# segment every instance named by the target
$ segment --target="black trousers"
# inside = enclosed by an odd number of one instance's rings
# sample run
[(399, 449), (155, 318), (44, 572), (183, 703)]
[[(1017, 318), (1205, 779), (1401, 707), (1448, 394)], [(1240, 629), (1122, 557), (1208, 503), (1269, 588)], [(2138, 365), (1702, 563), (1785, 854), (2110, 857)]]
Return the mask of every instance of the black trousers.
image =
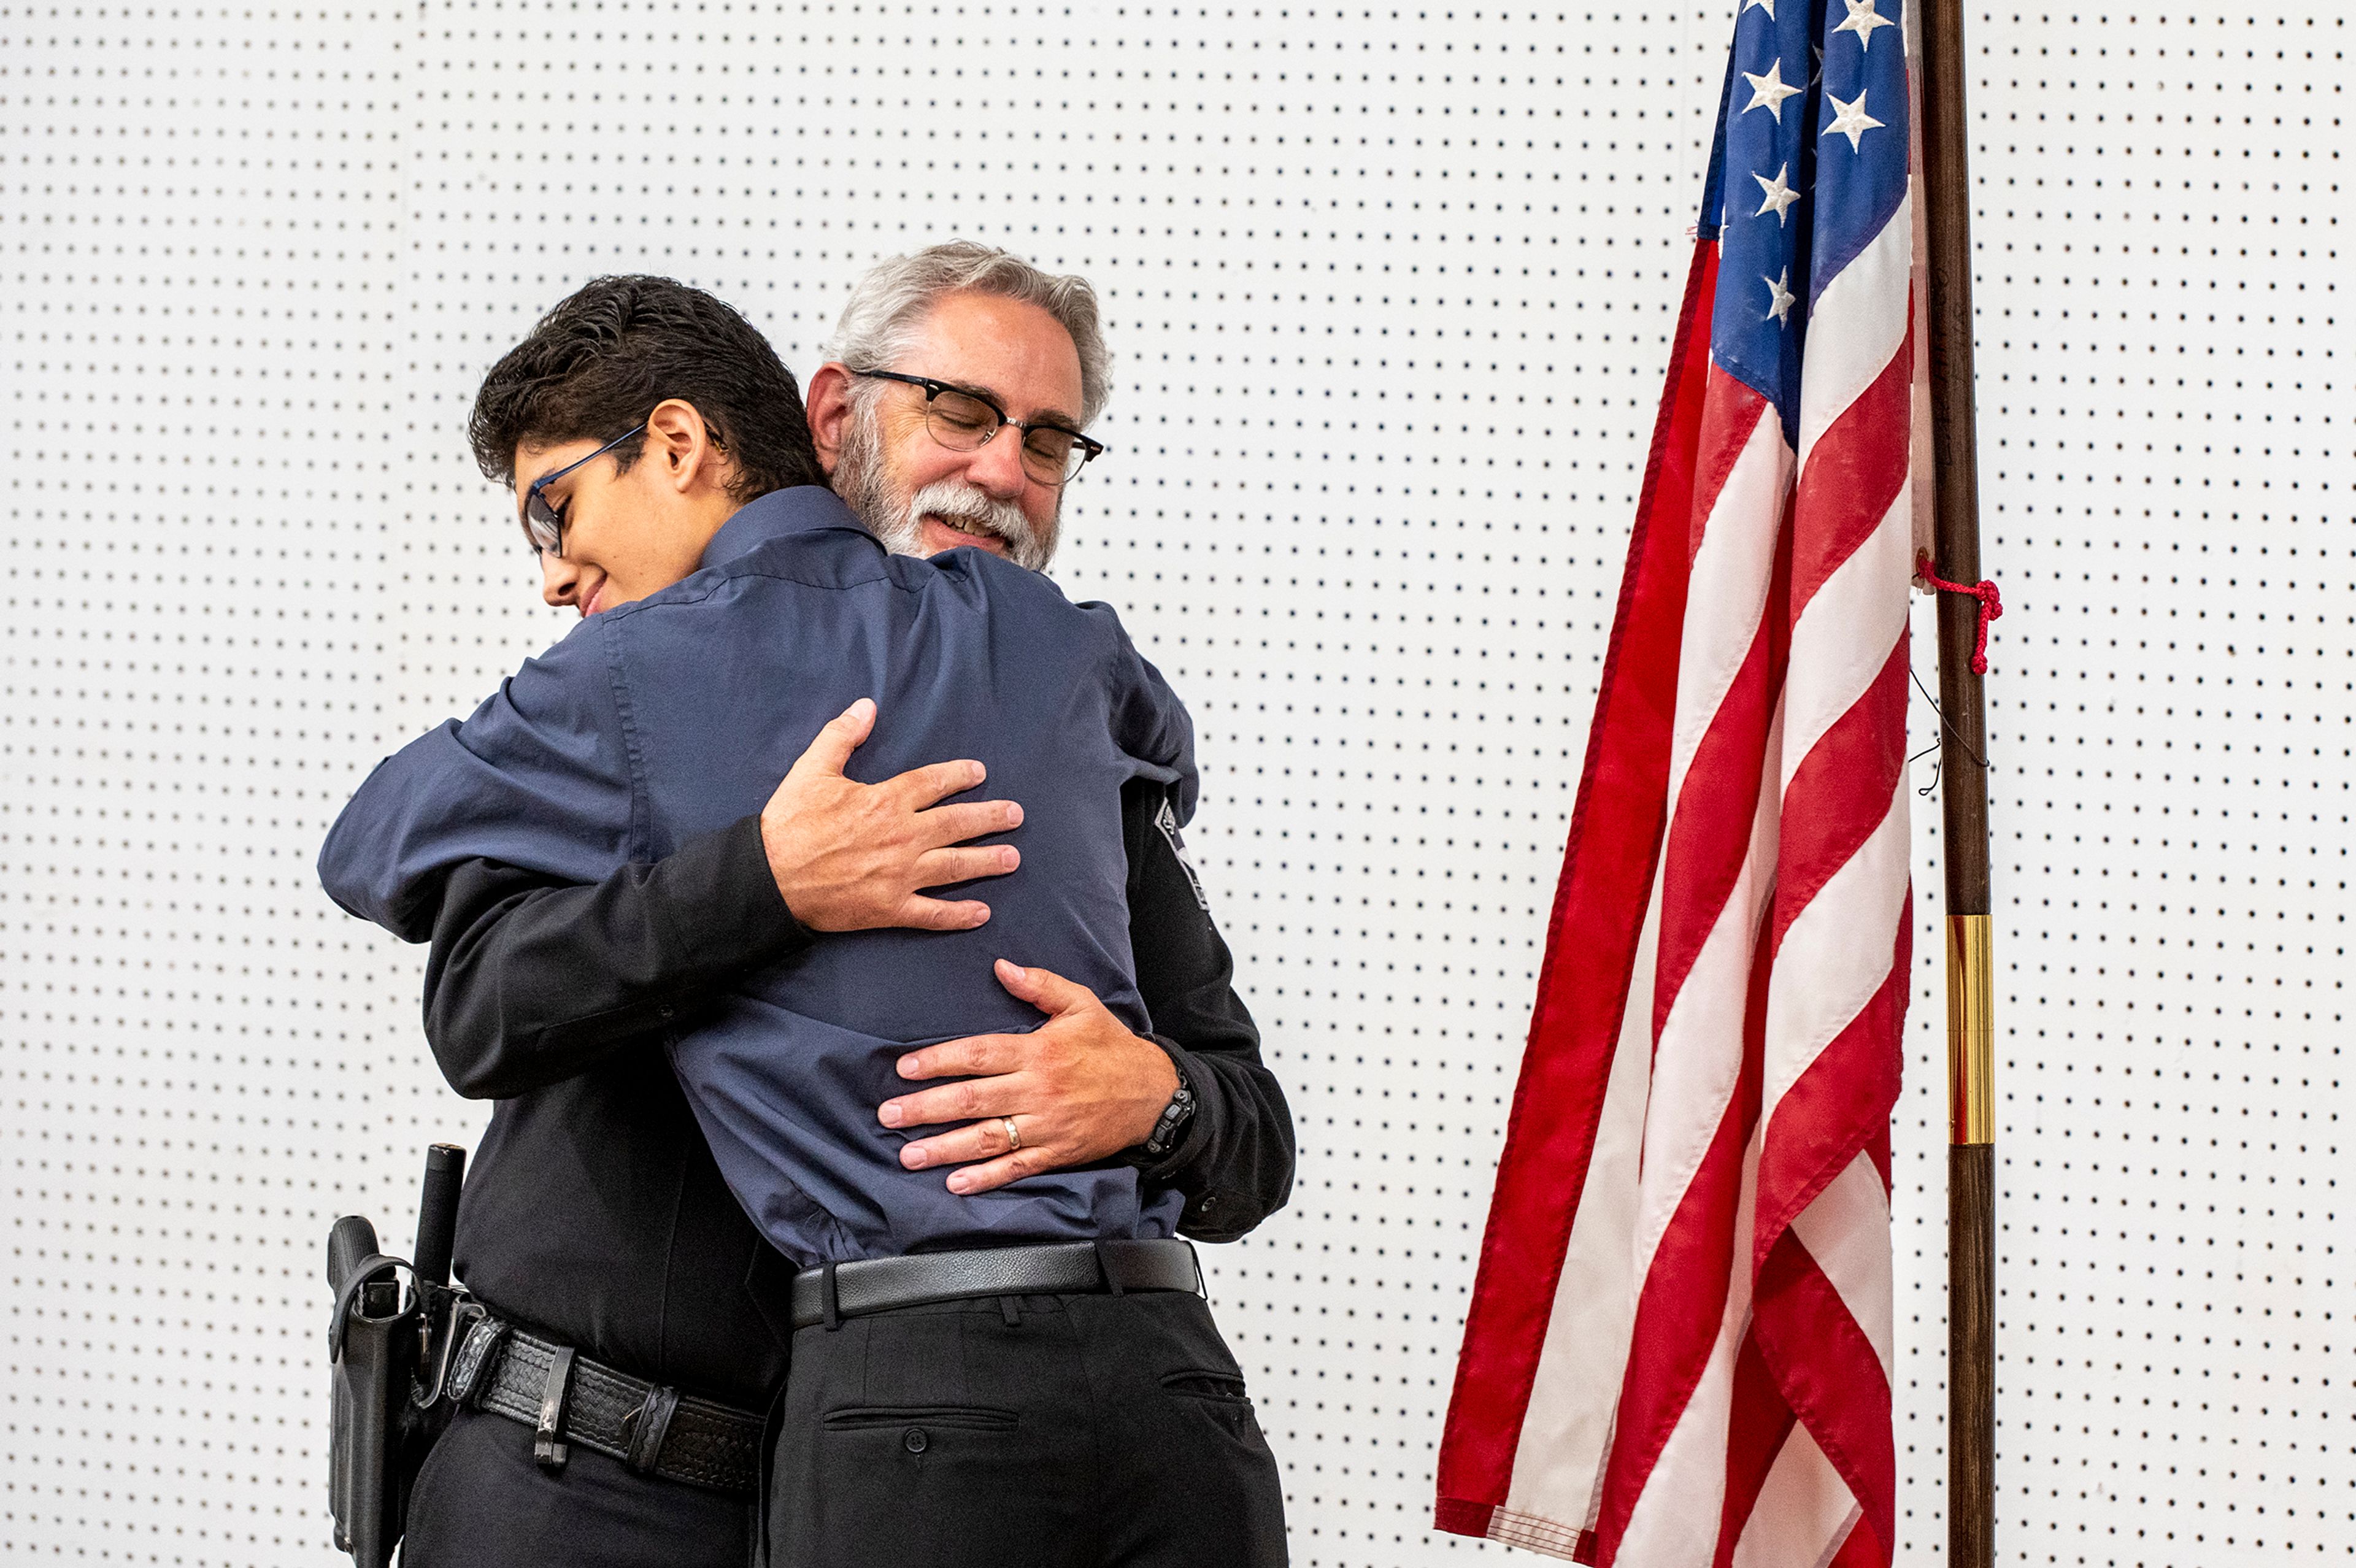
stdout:
[(771, 1568), (1264, 1568), (1288, 1560), (1280, 1479), (1234, 1361), (1199, 1296), (1172, 1292), (991, 1298), (902, 1309), (800, 1330), (795, 1338), (770, 1490)]
[(403, 1568), (747, 1568), (755, 1562), (756, 1501), (635, 1473), (621, 1462), (574, 1445), (565, 1468), (552, 1475), (535, 1464), (532, 1429), (497, 1414), (462, 1410), (429, 1452), (412, 1492), (400, 1562)]

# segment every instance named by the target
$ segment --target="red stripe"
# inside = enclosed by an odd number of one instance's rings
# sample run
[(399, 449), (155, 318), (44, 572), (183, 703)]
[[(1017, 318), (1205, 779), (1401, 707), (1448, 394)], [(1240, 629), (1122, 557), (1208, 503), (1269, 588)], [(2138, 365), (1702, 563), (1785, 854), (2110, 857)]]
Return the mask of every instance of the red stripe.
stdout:
[(1755, 1267), (1763, 1261), (1789, 1224), (1878, 1136), (1886, 1138), (1889, 1117), (1897, 1101), (1902, 1067), (1902, 1024), (1911, 985), (1911, 891), (1901, 903), (1887, 978), (1863, 1008), (1824, 1049), (1779, 1101), (1762, 1144), (1758, 1170), (1752, 1253)]
[(1894, 1447), (1888, 1382), (1873, 1346), (1795, 1235), (1786, 1232), (1761, 1271), (1754, 1304), (1754, 1336), (1787, 1401), (1864, 1510), (1862, 1525), (1878, 1538), (1880, 1563), (1887, 1563), (1894, 1548)]
[(1779, 1454), (1796, 1423), (1751, 1333), (1746, 1332), (1733, 1373), (1727, 1462), (1726, 1489), (1719, 1538), (1712, 1568), (1730, 1568), (1734, 1550)]
[(1842, 1547), (1826, 1568), (1888, 1568), (1891, 1558), (1885, 1543), (1879, 1541), (1861, 1520), (1852, 1531)]
[[(1888, 1382), (1871, 1342), (1789, 1225), (1862, 1150), (1877, 1148), (1886, 1189), (1889, 1117), (1899, 1090), (1902, 1019), (1911, 984), (1911, 892), (1901, 904), (1884, 984), (1781, 1099), (1762, 1139), (1752, 1253), (1756, 1276), (1750, 1335), (1788, 1405), (1858, 1500), (1864, 1514), (1835, 1559), (1848, 1568), (1887, 1568), (1894, 1551), (1894, 1447)], [(1908, 644), (1902, 633), (1870, 686), (1811, 747), (1783, 790), (1772, 946), (1778, 954), (1792, 923), (1887, 819), (1904, 763)], [(1908, 474), (1912, 357), (1911, 326), (1901, 350), (1814, 445), (1794, 492), (1790, 614), (1796, 620), (1826, 581), (1884, 525)], [(1726, 1535), (1737, 1536), (1757, 1497), (1744, 1499), (1738, 1515), (1730, 1491)]]
[[(1465, 1533), (1485, 1533), (1488, 1509), (1502, 1504), (1595, 1136), (1666, 808), (1668, 747), (1689, 563), (1687, 520), (1692, 515), (1695, 468), (1708, 369), (1708, 315), (1702, 305), (1714, 298), (1719, 248), (1697, 244), (1669, 367), (1548, 933), (1527, 1046), (1502, 1155), (1438, 1467), (1439, 1528)], [(1482, 1531), (1465, 1531), (1477, 1509)]]
[[(1790, 567), (1788, 530), (1779, 533), (1765, 603), (1749, 651), (1710, 718), (1680, 784), (1665, 842), (1652, 1028), (1655, 1042), (1694, 964), (1719, 921), (1748, 856), (1764, 771), (1764, 745), (1783, 677), (1789, 645), (1789, 621), (1783, 609)], [(1755, 391), (1714, 372), (1704, 432), (1705, 455), (1710, 452), (1711, 424), (1724, 419), (1719, 441), (1738, 451), (1767, 411)], [(1721, 517), (1718, 527), (1740, 529), (1778, 527), (1782, 517)]]
[(1820, 586), (1884, 520), (1905, 483), (1909, 473), (1912, 355), (1911, 324), (1902, 345), (1877, 379), (1837, 416), (1811, 448), (1794, 494), (1798, 539), (1791, 613), (1796, 618)]
[(1883, 667), (1856, 702), (1817, 739), (1783, 789), (1772, 939), (1778, 947), (1790, 925), (1888, 817), (1904, 764), (1910, 645), (1902, 632)]
[(1735, 1213), (1751, 1119), (1755, 1113), (1755, 1078), (1745, 1074), (1754, 1093), (1747, 1108), (1740, 1095), (1722, 1116), (1719, 1129), (1660, 1244), (1643, 1286), (1606, 1468), (1597, 1530), (1600, 1564), (1612, 1563), (1633, 1509), (1703, 1372), (1722, 1321), (1730, 1279)]
[[(1837, 1559), (1842, 1563), (1888, 1565), (1894, 1552), (1894, 1456), (1889, 1386), (1870, 1340), (1788, 1227), (1862, 1149), (1887, 1148), (1889, 1119), (1899, 1088), (1903, 1014), (1911, 987), (1911, 893), (1901, 905), (1885, 982), (1780, 1101), (1762, 1140), (1752, 1255), (1757, 1271), (1751, 1333), (1784, 1398), (1859, 1502), (1864, 1515)], [(1772, 945), (1779, 951), (1792, 923), (1886, 819), (1903, 766), (1908, 645), (1901, 635), (1869, 687), (1811, 748), (1784, 790)], [(1912, 341), (1814, 448), (1795, 497), (1793, 615), (1885, 520), (1905, 476)]]
[(1894, 1456), (1890, 1389), (1871, 1342), (1789, 1227), (1791, 1220), (1861, 1151), (1872, 1156), (1887, 1187), (1890, 1115), (1899, 1089), (1903, 1016), (1911, 984), (1912, 893), (1898, 912), (1889, 976), (1870, 1001), (1784, 1095), (1767, 1131), (1760, 1160), (1754, 1257), (1759, 1259), (1751, 1331), (1785, 1398), (1863, 1508), (1865, 1519), (1838, 1558), (1887, 1567), (1894, 1553)]
[(1750, 651), (1702, 737), (1681, 788), (1665, 842), (1652, 1027), (1656, 1051), (1664, 1025), (1699, 954), (1721, 918), (1749, 854), (1762, 779), (1764, 741), (1773, 706), (1771, 663), (1778, 617), (1763, 618)]
[(1762, 420), (1774, 416), (1765, 399), (1751, 387), (1713, 366), (1708, 372), (1706, 404), (1700, 427), (1687, 539), (1688, 560), (1697, 554), (1708, 526), (1734, 468)]
[(1764, 947), (1754, 950), (1736, 1083), (1715, 1133), (1655, 1250), (1640, 1292), (1597, 1524), (1599, 1563), (1609, 1564), (1616, 1554), (1631, 1514), (1707, 1366), (1724, 1318), (1737, 1239), (1735, 1230), (1747, 1149), (1760, 1108), (1764, 1006), (1770, 966)]
[(1440, 1531), (1479, 1537), (1486, 1537), (1496, 1505), (1485, 1503), (1473, 1503), (1443, 1497), (1437, 1501), (1435, 1511), (1435, 1528)]

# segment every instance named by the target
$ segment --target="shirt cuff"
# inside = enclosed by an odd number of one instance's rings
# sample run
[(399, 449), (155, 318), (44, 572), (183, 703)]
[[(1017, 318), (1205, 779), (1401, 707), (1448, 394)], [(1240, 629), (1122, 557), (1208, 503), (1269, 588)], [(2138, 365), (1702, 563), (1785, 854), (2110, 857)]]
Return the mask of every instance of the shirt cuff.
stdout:
[(1191, 1053), (1169, 1038), (1151, 1033), (1143, 1036), (1167, 1053), (1194, 1098), (1194, 1107), (1175, 1145), (1159, 1157), (1148, 1154), (1141, 1144), (1125, 1152), (1120, 1157), (1138, 1170), (1145, 1181), (1187, 1189), (1176, 1177), (1199, 1164), (1215, 1115), (1207, 1099), (1206, 1082), (1212, 1075), (1194, 1064)]

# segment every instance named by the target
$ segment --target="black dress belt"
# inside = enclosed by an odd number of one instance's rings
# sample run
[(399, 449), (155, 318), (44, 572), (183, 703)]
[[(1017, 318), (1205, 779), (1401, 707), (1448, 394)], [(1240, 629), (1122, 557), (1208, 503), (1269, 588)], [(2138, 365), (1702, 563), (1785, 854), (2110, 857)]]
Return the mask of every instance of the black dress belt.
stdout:
[(954, 1300), (1012, 1296), (1173, 1291), (1204, 1294), (1203, 1277), (1192, 1245), (1181, 1239), (1151, 1239), (1052, 1243), (851, 1261), (803, 1271), (791, 1281), (791, 1322), (797, 1329), (890, 1309)]
[(574, 1443), (623, 1462), (640, 1473), (724, 1492), (752, 1494), (760, 1490), (764, 1417), (637, 1379), (488, 1317), (476, 1317), (454, 1351), (445, 1386), (450, 1398), (515, 1420), (536, 1429), (535, 1456), (545, 1469), (562, 1469), (569, 1445)]

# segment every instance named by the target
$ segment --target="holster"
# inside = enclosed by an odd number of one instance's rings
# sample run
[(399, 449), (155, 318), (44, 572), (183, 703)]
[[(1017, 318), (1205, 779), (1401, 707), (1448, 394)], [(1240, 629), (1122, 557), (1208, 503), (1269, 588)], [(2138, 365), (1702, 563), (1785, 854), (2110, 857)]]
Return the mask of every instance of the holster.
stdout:
[(471, 1303), (463, 1290), (447, 1286), (448, 1239), (456, 1200), (457, 1166), (444, 1156), (441, 1171), (430, 1161), (417, 1265), (380, 1253), (371, 1222), (357, 1215), (339, 1218), (330, 1233), (327, 1273), (336, 1298), (328, 1333), (331, 1396), (329, 1499), (336, 1549), (350, 1554), (357, 1568), (386, 1568), (402, 1533), (411, 1487), (451, 1413), (441, 1385), (450, 1347), (462, 1334)]

